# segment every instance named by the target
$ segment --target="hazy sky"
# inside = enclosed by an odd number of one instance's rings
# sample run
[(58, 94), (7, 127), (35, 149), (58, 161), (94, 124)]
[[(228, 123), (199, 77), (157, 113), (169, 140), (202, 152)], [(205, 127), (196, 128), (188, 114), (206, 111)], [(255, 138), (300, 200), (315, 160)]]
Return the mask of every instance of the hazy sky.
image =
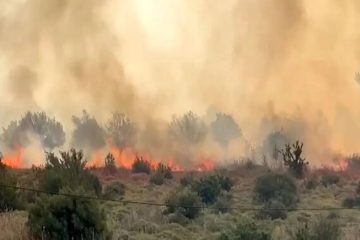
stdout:
[(71, 116), (85, 109), (102, 121), (114, 111), (125, 112), (139, 122), (145, 122), (149, 119), (168, 120), (173, 113), (180, 114), (190, 109), (204, 116), (210, 107), (234, 115), (247, 138), (255, 142), (260, 142), (265, 133), (277, 128), (289, 128), (308, 142), (316, 157), (322, 158), (324, 151), (357, 152), (360, 139), (359, 109), (360, 97), (360, 87), (354, 80), (355, 71), (360, 71), (360, 2), (356, 0), (265, 0), (261, 1), (247, 0), (105, 0), (13, 0), (0, 2), (0, 125), (4, 126), (27, 110), (43, 110), (61, 120), (69, 131), (71, 127)]

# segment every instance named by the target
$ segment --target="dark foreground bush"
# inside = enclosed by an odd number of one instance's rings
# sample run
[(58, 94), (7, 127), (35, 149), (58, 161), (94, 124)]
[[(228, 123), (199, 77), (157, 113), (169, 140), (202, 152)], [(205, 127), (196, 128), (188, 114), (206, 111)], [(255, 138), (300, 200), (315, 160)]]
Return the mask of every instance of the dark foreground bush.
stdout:
[(171, 213), (176, 213), (186, 217), (186, 218), (193, 219), (198, 216), (200, 212), (201, 202), (201, 200), (197, 194), (193, 192), (188, 189), (184, 189), (176, 193), (171, 193), (167, 199), (166, 199), (165, 203), (167, 206), (167, 208), (165, 212), (166, 214)]
[(39, 173), (39, 187), (43, 190), (53, 193), (58, 193), (60, 189), (64, 188), (68, 188), (75, 189), (79, 187), (83, 188), (88, 192), (94, 193), (100, 197), (102, 190), (101, 184), (98, 178), (90, 172), (90, 170), (86, 168), (86, 160), (84, 160), (82, 151), (77, 151), (74, 149), (69, 150), (71, 151), (65, 152), (60, 152), (60, 157), (59, 157), (52, 153), (47, 153), (46, 160), (45, 169)]
[(308, 225), (306, 225), (298, 229), (295, 234), (293, 238), (295, 240), (340, 240), (341, 238), (341, 231), (339, 223), (335, 220), (331, 219), (327, 219), (322, 217), (316, 221), (312, 223), (310, 228)]
[(132, 172), (135, 173), (143, 173), (150, 174), (151, 170), (151, 166), (149, 161), (146, 160), (141, 157), (136, 157), (136, 158), (132, 166)]
[[(79, 239), (106, 239), (107, 235), (105, 214), (100, 209), (98, 202), (84, 199), (66, 197), (62, 196), (43, 196), (30, 208), (29, 215), (28, 224), (31, 234), (37, 239), (49, 239), (54, 240), (58, 239), (64, 240)], [(79, 195), (85, 195), (83, 191), (63, 191), (61, 192)]]
[(245, 221), (246, 222), (241, 222), (236, 224), (236, 225), (231, 227), (228, 229), (224, 230), (221, 234), (218, 239), (221, 240), (270, 240), (272, 236), (268, 233), (261, 231), (253, 222)]
[(154, 184), (157, 185), (161, 185), (165, 183), (165, 178), (162, 172), (158, 171), (155, 171), (151, 176), (149, 181)]
[(218, 175), (209, 175), (205, 177), (204, 177), (199, 180), (194, 181), (190, 183), (191, 189), (195, 192), (200, 196), (203, 203), (208, 204), (213, 204), (217, 199), (220, 195), (222, 191), (230, 191), (233, 185), (233, 184), (230, 179), (230, 178), (224, 176)]
[(255, 197), (259, 202), (266, 203), (275, 200), (280, 202), (286, 207), (291, 207), (295, 205), (297, 201), (297, 188), (295, 183), (293, 179), (289, 176), (284, 174), (275, 173), (271, 173), (259, 177), (256, 181), (255, 190)]
[(125, 190), (126, 188), (124, 184), (116, 181), (117, 182), (113, 182), (107, 186), (106, 186), (103, 194), (104, 198), (109, 199), (117, 200), (122, 199), (125, 194)]

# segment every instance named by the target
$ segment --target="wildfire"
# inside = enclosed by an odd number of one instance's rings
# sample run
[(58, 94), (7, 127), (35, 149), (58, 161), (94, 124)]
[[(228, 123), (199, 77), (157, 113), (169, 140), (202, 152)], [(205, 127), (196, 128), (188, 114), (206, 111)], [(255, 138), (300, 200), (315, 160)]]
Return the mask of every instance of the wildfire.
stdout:
[(202, 157), (200, 161), (195, 167), (197, 171), (209, 171), (213, 169), (214, 169), (215, 165), (216, 165), (216, 161), (212, 159), (208, 158), (204, 158)]
[(3, 163), (8, 166), (14, 168), (21, 168), (23, 165), (23, 156), (24, 150), (20, 147), (16, 147), (16, 149), (10, 152), (6, 153), (3, 157)]

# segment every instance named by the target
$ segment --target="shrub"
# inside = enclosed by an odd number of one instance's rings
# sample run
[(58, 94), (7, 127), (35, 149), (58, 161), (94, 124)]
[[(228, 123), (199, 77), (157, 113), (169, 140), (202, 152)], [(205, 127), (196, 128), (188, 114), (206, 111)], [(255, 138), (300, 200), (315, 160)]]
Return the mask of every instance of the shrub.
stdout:
[(296, 231), (294, 239), (299, 240), (324, 240), (322, 239), (331, 240), (337, 240), (341, 239), (341, 231), (340, 226), (337, 221), (336, 221), (332, 219), (328, 219), (321, 217), (316, 221), (310, 224), (313, 227), (309, 228), (307, 224)]
[(161, 163), (159, 163), (155, 171), (152, 175), (150, 179), (150, 182), (155, 184), (158, 185), (162, 185), (165, 181), (165, 179), (170, 179), (173, 177), (172, 174), (171, 168)]
[[(13, 188), (6, 187), (0, 186), (0, 212), (17, 209), (21, 206), (18, 200), (18, 195), (15, 189)], [(2, 162), (2, 156), (0, 152), (0, 184), (4, 185), (15, 186), (16, 186), (16, 179), (10, 175), (7, 171), (6, 167)]]
[(112, 153), (108, 153), (106, 157), (105, 158), (105, 169), (107, 173), (115, 173), (117, 170), (115, 162), (115, 159)]
[(165, 180), (164, 174), (160, 171), (156, 171), (151, 175), (150, 180), (150, 182), (156, 185), (160, 185), (164, 184)]
[(305, 181), (305, 185), (306, 189), (312, 190), (316, 188), (318, 185), (319, 184), (317, 179), (315, 177), (311, 177), (309, 178)]
[(136, 157), (136, 158), (132, 166), (132, 172), (135, 173), (143, 173), (150, 174), (151, 170), (151, 166), (149, 161), (146, 160), (141, 157)]
[(122, 199), (125, 194), (125, 190), (126, 188), (124, 184), (120, 182), (116, 181), (117, 182), (113, 182), (107, 186), (106, 186), (103, 194), (104, 198), (109, 199), (113, 199), (117, 200)]
[(214, 205), (214, 208), (217, 213), (224, 213), (231, 212), (232, 208), (231, 210), (232, 200), (232, 196), (229, 194), (222, 194), (217, 200)]
[(171, 193), (167, 199), (166, 199), (165, 203), (167, 206), (166, 213), (175, 213), (180, 214), (186, 217), (186, 218), (193, 219), (199, 215), (201, 207), (201, 200), (197, 194), (193, 192), (188, 189), (184, 189), (176, 193)]
[[(35, 238), (48, 239), (64, 239), (68, 240), (73, 239), (104, 239), (106, 236), (106, 220), (105, 215), (101, 210), (98, 202), (84, 199), (60, 196), (42, 196), (30, 209), (29, 214), (28, 225), (31, 233)], [(84, 195), (84, 190), (74, 191), (68, 189), (62, 191), (63, 193), (79, 195)]]
[(360, 194), (360, 182), (359, 182), (356, 189), (356, 192), (359, 196)]
[(264, 205), (259, 214), (260, 216), (260, 218), (269, 218), (272, 220), (280, 218), (281, 219), (286, 219), (287, 215), (287, 211), (286, 208), (283, 203), (277, 200), (271, 200)]
[(299, 178), (303, 177), (305, 170), (306, 166), (309, 162), (306, 162), (305, 158), (302, 158), (301, 155), (303, 151), (303, 143), (300, 144), (298, 140), (295, 143), (290, 146), (290, 144), (285, 144), (285, 149), (279, 151), (283, 155), (283, 160), (286, 167), (287, 165), (290, 171), (295, 177)]
[(156, 171), (160, 172), (164, 177), (164, 178), (168, 179), (172, 179), (173, 175), (172, 176), (172, 171), (170, 167), (165, 165), (161, 163), (159, 163), (157, 167)]
[(191, 184), (191, 189), (198, 194), (201, 198), (203, 203), (207, 204), (211, 204), (215, 202), (220, 194), (222, 190), (229, 191), (231, 190), (232, 184), (231, 180), (227, 177), (226, 177), (219, 175), (207, 175), (209, 176), (204, 177), (197, 181), (193, 181)]
[(321, 178), (321, 181), (322, 185), (326, 187), (331, 185), (338, 184), (340, 180), (340, 178), (338, 174), (334, 172), (329, 170), (324, 172)]
[(74, 149), (72, 149), (68, 152), (64, 152), (60, 151), (60, 157), (58, 157), (52, 153), (46, 153), (46, 160), (45, 169), (38, 174), (40, 175), (39, 184), (41, 189), (53, 193), (58, 193), (60, 189), (66, 187), (74, 189), (80, 186), (84, 188), (87, 191), (94, 193), (99, 196), (101, 195), (101, 184), (98, 178), (90, 172), (90, 170), (85, 168), (87, 162), (83, 159), (83, 155), (82, 151), (77, 151)]
[(226, 230), (221, 233), (218, 239), (221, 240), (270, 240), (272, 236), (268, 233), (259, 230), (255, 223), (251, 222), (240, 222), (242, 223), (238, 223), (234, 226), (233, 226)]
[(296, 204), (297, 198), (297, 188), (295, 183), (293, 179), (287, 175), (283, 174), (275, 173), (270, 173), (257, 178), (255, 186), (255, 196), (257, 200), (263, 203), (268, 202), (272, 200), (278, 200), (287, 207), (290, 207)]
[(194, 179), (193, 175), (191, 174), (186, 174), (185, 176), (180, 179), (180, 184), (184, 187), (191, 185), (195, 180)]
[(349, 197), (348, 197), (344, 199), (342, 203), (343, 206), (347, 208), (352, 208), (356, 205), (356, 201), (355, 198)]

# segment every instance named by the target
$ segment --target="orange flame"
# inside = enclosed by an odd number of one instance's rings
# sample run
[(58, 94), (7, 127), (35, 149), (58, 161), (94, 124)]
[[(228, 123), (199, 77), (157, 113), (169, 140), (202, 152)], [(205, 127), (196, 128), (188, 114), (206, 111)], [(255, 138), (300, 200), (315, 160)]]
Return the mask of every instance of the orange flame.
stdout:
[(24, 150), (20, 147), (16, 147), (16, 149), (10, 152), (5, 154), (3, 157), (3, 163), (8, 166), (14, 168), (21, 168), (23, 165), (23, 156)]

